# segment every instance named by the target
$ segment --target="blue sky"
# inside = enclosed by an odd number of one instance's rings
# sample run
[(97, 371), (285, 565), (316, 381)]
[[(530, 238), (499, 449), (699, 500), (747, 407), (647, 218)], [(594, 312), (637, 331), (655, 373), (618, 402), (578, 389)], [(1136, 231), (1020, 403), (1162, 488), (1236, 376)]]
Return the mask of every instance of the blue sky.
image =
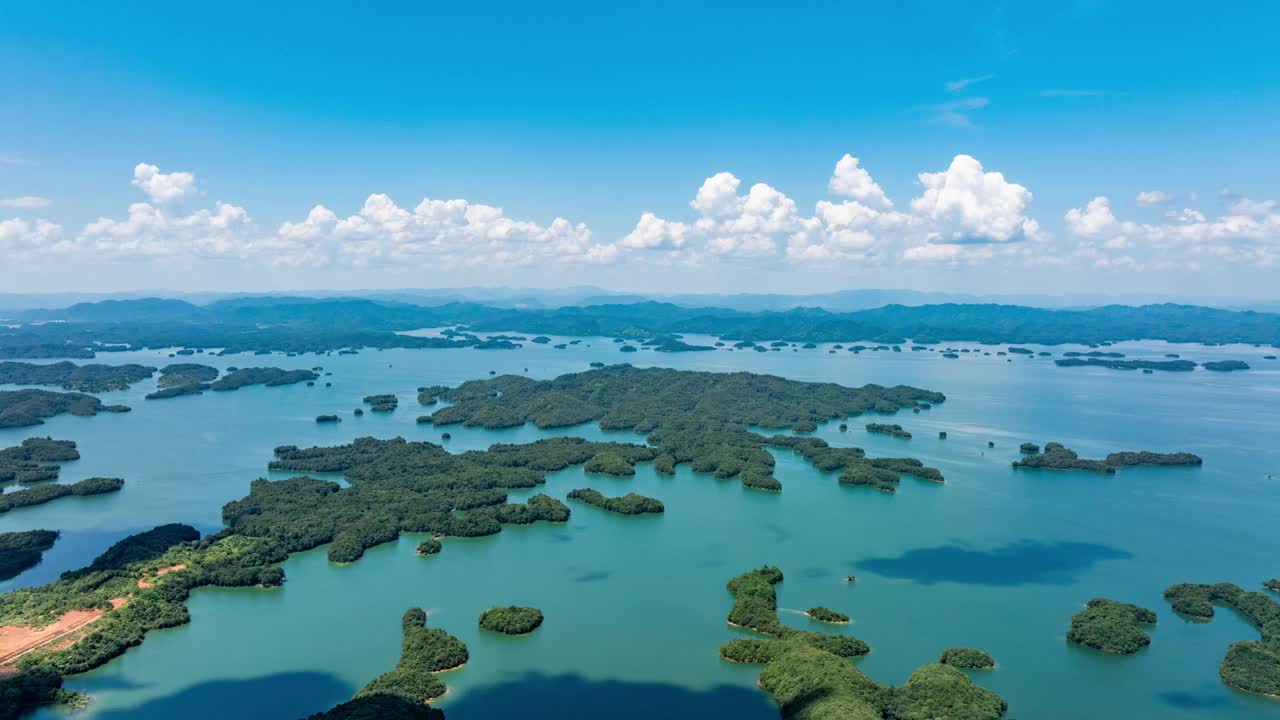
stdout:
[[(1280, 260), (1280, 117), (1280, 7), (1274, 3), (1058, 3), (552, 3), (274, 4), (227, 3), (197, 12), (171, 4), (28, 3), (0, 6), (0, 282), (10, 290), (267, 289), (599, 284), (630, 290), (823, 290), (859, 287), (1062, 292), (1087, 290), (1276, 296), (1275, 263)], [(841, 182), (832, 178), (846, 153), (857, 159)]]

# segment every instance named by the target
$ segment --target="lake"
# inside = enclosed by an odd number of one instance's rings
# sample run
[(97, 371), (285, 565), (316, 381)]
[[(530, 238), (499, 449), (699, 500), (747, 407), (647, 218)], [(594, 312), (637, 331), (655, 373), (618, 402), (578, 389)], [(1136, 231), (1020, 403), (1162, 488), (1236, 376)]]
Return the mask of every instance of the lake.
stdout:
[[(763, 564), (778, 565), (787, 577), (778, 590), (782, 620), (794, 627), (852, 633), (873, 647), (857, 666), (880, 682), (897, 683), (951, 645), (990, 651), (999, 667), (971, 676), (1009, 700), (1008, 718), (1275, 718), (1280, 701), (1233, 691), (1216, 672), (1229, 643), (1258, 635), (1229, 609), (1207, 623), (1179, 619), (1160, 595), (1173, 583), (1231, 581), (1251, 590), (1280, 573), (1280, 364), (1259, 348), (1120, 343), (1111, 348), (1135, 358), (1243, 359), (1254, 367), (1246, 372), (1141, 373), (1094, 368), (1057, 368), (1050, 358), (996, 355), (996, 347), (956, 344), (974, 351), (948, 361), (937, 352), (827, 352), (830, 346), (792, 352), (621, 353), (609, 338), (589, 338), (565, 350), (530, 343), (520, 350), (363, 350), (359, 355), (168, 358), (165, 352), (109, 353), (94, 362), (162, 364), (182, 360), (225, 366), (324, 367), (317, 386), (262, 387), (145, 402), (154, 380), (100, 398), (134, 407), (130, 414), (54, 418), (42, 426), (0, 430), (0, 448), (37, 435), (77, 441), (83, 459), (63, 465), (62, 482), (103, 474), (127, 479), (119, 494), (61, 500), (0, 515), (0, 530), (58, 529), (63, 535), (40, 565), (2, 585), (0, 591), (42, 583), (85, 563), (123, 536), (172, 521), (218, 530), (222, 503), (242, 497), (265, 471), (275, 445), (335, 445), (364, 435), (440, 442), (440, 429), (417, 423), (416, 387), (514, 373), (542, 379), (584, 370), (594, 361), (715, 371), (748, 371), (848, 385), (908, 384), (945, 393), (948, 401), (927, 411), (893, 416), (915, 436), (910, 441), (865, 432), (863, 418), (825, 424), (815, 434), (838, 446), (861, 446), (874, 456), (913, 456), (943, 471), (943, 486), (904, 477), (896, 495), (843, 486), (791, 453), (775, 452), (783, 493), (762, 493), (680, 467), (675, 477), (658, 476), (644, 463), (632, 479), (586, 476), (580, 466), (549, 475), (545, 489), (511, 492), (513, 499), (589, 486), (613, 496), (633, 491), (663, 500), (665, 515), (624, 518), (574, 501), (569, 523), (511, 527), (484, 539), (446, 538), (439, 556), (416, 557), (417, 534), (372, 549), (351, 566), (330, 564), (323, 547), (290, 557), (283, 589), (200, 589), (190, 598), (191, 624), (149, 634), (141, 647), (66, 684), (93, 697), (77, 718), (294, 718), (327, 709), (397, 662), (402, 612), (416, 605), (471, 649), (467, 667), (441, 676), (451, 691), (437, 704), (453, 720), (509, 717), (515, 713), (563, 717), (777, 718), (776, 706), (754, 684), (760, 668), (721, 662), (718, 645), (745, 632), (726, 626), (728, 578)], [(1094, 596), (1136, 603), (1158, 611), (1150, 648), (1131, 656), (1109, 656), (1066, 643), (1070, 617)], [(1089, 458), (1121, 450), (1190, 451), (1204, 457), (1203, 467), (1121, 469), (1114, 475), (1013, 470), (1024, 442), (1060, 441)], [(641, 441), (639, 436), (584, 426), (560, 430), (448, 428), (452, 452), (559, 435)], [(494, 604), (534, 605), (545, 612), (545, 625), (527, 637), (505, 637), (478, 630), (476, 617)], [(397, 412), (352, 417), (363, 395), (398, 394)], [(814, 624), (799, 612), (821, 604), (851, 615), (848, 626)], [(317, 425), (316, 414), (341, 413), (341, 424)], [(35, 717), (62, 717), (66, 711), (49, 707)]]

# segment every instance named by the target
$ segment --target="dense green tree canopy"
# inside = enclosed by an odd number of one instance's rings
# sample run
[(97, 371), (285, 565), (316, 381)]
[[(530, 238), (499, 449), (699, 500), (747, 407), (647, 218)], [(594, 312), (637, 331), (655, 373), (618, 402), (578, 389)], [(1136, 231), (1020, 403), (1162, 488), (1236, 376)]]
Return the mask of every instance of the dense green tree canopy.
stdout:
[(1231, 583), (1212, 584), (1182, 584), (1169, 587), (1163, 594), (1176, 612), (1203, 619), (1213, 618), (1214, 612), (1213, 603), (1220, 603), (1232, 609), (1258, 630), (1261, 636), (1260, 641), (1238, 641), (1230, 646), (1220, 667), (1220, 677), (1229, 685), (1245, 691), (1280, 697), (1280, 604), (1263, 592), (1248, 592)]
[(482, 613), (479, 618), (479, 626), (487, 630), (513, 635), (519, 635), (531, 632), (542, 624), (544, 618), (542, 612), (536, 608), (515, 606), (496, 606), (490, 608)]
[(965, 669), (990, 669), (995, 667), (995, 659), (989, 654), (979, 649), (956, 647), (946, 649), (941, 652), (938, 662), (942, 664)]
[(1089, 600), (1085, 609), (1073, 617), (1067, 637), (1070, 641), (1105, 652), (1117, 654), (1132, 654), (1150, 644), (1150, 638), (1142, 626), (1156, 623), (1156, 614), (1147, 608), (1102, 598)]
[(94, 396), (72, 392), (63, 393), (34, 389), (25, 389), (14, 391), (0, 391), (0, 428), (30, 426), (43, 424), (44, 419), (65, 413), (80, 416), (92, 416), (100, 412), (128, 412), (129, 408), (122, 405), (104, 405), (101, 400)]
[(157, 368), (134, 364), (117, 365), (89, 364), (81, 366), (65, 361), (49, 364), (37, 364), (17, 362), (0, 362), (0, 384), (52, 386), (67, 390), (89, 393), (98, 393), (126, 389), (136, 382), (152, 377)]

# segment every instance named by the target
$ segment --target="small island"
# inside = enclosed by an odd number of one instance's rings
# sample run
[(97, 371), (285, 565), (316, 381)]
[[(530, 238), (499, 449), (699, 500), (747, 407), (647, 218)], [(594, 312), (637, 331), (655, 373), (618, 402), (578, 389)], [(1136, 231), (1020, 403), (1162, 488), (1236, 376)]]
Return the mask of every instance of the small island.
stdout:
[(1212, 361), (1203, 363), (1202, 367), (1206, 370), (1218, 372), (1227, 372), (1247, 370), (1251, 368), (1246, 362), (1235, 360), (1228, 360), (1226, 361)]
[(659, 500), (634, 493), (619, 497), (608, 497), (593, 489), (583, 488), (573, 490), (567, 494), (567, 498), (579, 500), (611, 512), (628, 515), (636, 515), (650, 513), (654, 514), (663, 513), (665, 509), (663, 503)]
[(529, 633), (540, 626), (544, 619), (542, 612), (536, 608), (530, 607), (508, 606), (495, 606), (483, 612), (479, 617), (479, 626), (484, 629), (510, 635), (521, 635)]
[(1044, 447), (1043, 452), (1036, 454), (1027, 455), (1021, 459), (1013, 462), (1012, 466), (1016, 468), (1048, 469), (1055, 470), (1080, 470), (1105, 473), (1114, 473), (1115, 469), (1103, 461), (1081, 459), (1076, 452), (1056, 442), (1048, 442)]
[(64, 393), (35, 389), (24, 389), (15, 391), (0, 391), (0, 428), (23, 427), (43, 424), (45, 419), (65, 413), (78, 416), (93, 416), (100, 412), (118, 413), (129, 412), (131, 408), (121, 405), (106, 405), (97, 397), (75, 392)]
[(253, 367), (230, 370), (221, 378), (209, 384), (209, 390), (224, 392), (229, 391), (252, 385), (263, 385), (267, 387), (276, 387), (317, 380), (320, 376), (316, 372), (309, 370), (286, 370), (276, 367)]
[(420, 543), (417, 547), (416, 553), (421, 556), (433, 555), (441, 552), (442, 548), (442, 544), (439, 539), (434, 538), (430, 538)]
[(995, 660), (991, 655), (979, 649), (956, 647), (943, 650), (939, 658), (938, 663), (964, 669), (991, 669), (995, 667)]
[(805, 615), (814, 620), (826, 623), (835, 624), (847, 624), (851, 621), (848, 615), (822, 606), (816, 606), (806, 611)]
[(1020, 452), (1024, 454), (1039, 454), (1041, 449), (1040, 446), (1034, 443), (1024, 442), (1019, 447)]
[(1116, 654), (1133, 654), (1150, 644), (1150, 637), (1141, 626), (1155, 624), (1157, 619), (1154, 611), (1137, 605), (1119, 602), (1103, 598), (1096, 598), (1089, 601), (1085, 609), (1073, 617), (1067, 639), (1072, 642), (1104, 652)]
[(1280, 578), (1273, 578), (1264, 582), (1263, 587), (1268, 590), (1275, 592), (1280, 593)]
[(864, 428), (869, 432), (889, 435), (904, 439), (909, 439), (912, 437), (911, 433), (903, 429), (901, 425), (895, 424), (867, 423)]
[(326, 414), (324, 415), (318, 415), (315, 419), (315, 423), (341, 423), (341, 417), (335, 414)]
[(377, 394), (363, 397), (362, 402), (369, 405), (372, 412), (383, 413), (393, 412), (398, 406), (398, 397), (393, 394)]
[(103, 494), (119, 491), (124, 485), (124, 480), (119, 478), (92, 477), (72, 484), (41, 484), (28, 488), (0, 494), (0, 514), (16, 508), (27, 507), (43, 504), (62, 497), (73, 496), (87, 496)]
[(1105, 460), (1106, 464), (1114, 467), (1155, 466), (1201, 465), (1203, 461), (1200, 456), (1190, 453), (1183, 452), (1169, 453), (1157, 453), (1145, 451), (1127, 451), (1108, 454)]
[(1188, 372), (1194, 370), (1197, 365), (1194, 361), (1182, 360), (1151, 361), (1147, 360), (1122, 360), (1106, 359), (1095, 357), (1084, 358), (1076, 357), (1071, 357), (1063, 359), (1055, 359), (1055, 364), (1060, 367), (1100, 367), (1119, 370), (1154, 370), (1178, 372)]

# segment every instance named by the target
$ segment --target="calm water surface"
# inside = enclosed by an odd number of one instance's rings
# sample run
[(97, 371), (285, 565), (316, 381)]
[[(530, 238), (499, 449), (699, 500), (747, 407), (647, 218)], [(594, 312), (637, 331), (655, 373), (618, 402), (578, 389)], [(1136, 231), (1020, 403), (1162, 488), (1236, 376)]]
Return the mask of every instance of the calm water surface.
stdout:
[[(440, 556), (417, 558), (415, 534), (372, 550), (350, 567), (327, 563), (324, 547), (289, 558), (282, 590), (204, 589), (192, 593), (190, 625), (149, 634), (144, 644), (98, 670), (67, 681), (94, 698), (83, 718), (293, 718), (329, 708), (396, 663), (400, 614), (411, 605), (428, 609), (431, 623), (461, 637), (472, 651), (469, 665), (444, 677), (451, 691), (439, 704), (452, 720), (555, 714), (565, 718), (696, 717), (777, 718), (776, 708), (754, 684), (759, 668), (721, 663), (716, 648), (739, 632), (725, 626), (727, 578), (763, 563), (779, 565), (787, 576), (778, 593), (785, 623), (809, 628), (800, 611), (818, 603), (849, 613), (854, 623), (830, 631), (857, 634), (874, 649), (858, 666), (879, 681), (897, 683), (948, 646), (976, 646), (993, 653), (1000, 666), (973, 677), (1008, 698), (1013, 719), (1144, 718), (1276, 718), (1280, 702), (1230, 690), (1216, 673), (1227, 645), (1258, 634), (1228, 610), (1207, 624), (1175, 617), (1160, 594), (1171, 583), (1231, 581), (1251, 589), (1280, 572), (1280, 365), (1251, 346), (1204, 348), (1141, 342), (1115, 346), (1132, 357), (1248, 360), (1252, 371), (1141, 374), (1092, 368), (1058, 369), (1045, 359), (969, 354), (947, 361), (936, 352), (734, 352), (622, 355), (608, 339), (594, 338), (563, 351), (531, 344), (519, 351), (395, 350), (344, 356), (190, 358), (218, 366), (322, 367), (331, 375), (314, 387), (252, 388), (160, 401), (143, 401), (154, 380), (100, 397), (134, 407), (130, 414), (54, 418), (41, 427), (0, 430), (0, 447), (37, 435), (76, 440), (83, 458), (63, 466), (64, 482), (95, 475), (125, 477), (125, 490), (109, 496), (65, 499), (0, 516), (0, 530), (58, 528), (63, 536), (41, 565), (0, 586), (0, 591), (42, 583), (86, 563), (113, 541), (163, 522), (188, 522), (208, 532), (220, 528), (220, 505), (245, 495), (278, 444), (332, 445), (367, 435), (439, 441), (439, 430), (417, 424), (416, 386), (487, 377), (490, 370), (547, 379), (601, 361), (720, 371), (746, 370), (849, 385), (906, 383), (944, 392), (948, 402), (926, 412), (895, 416), (915, 437), (909, 441), (866, 433), (856, 419), (844, 434), (830, 423), (816, 433), (836, 445), (859, 445), (874, 455), (911, 455), (945, 472), (945, 486), (904, 478), (897, 496), (844, 487), (791, 454), (777, 454), (782, 494), (757, 493), (681, 468), (675, 477), (660, 477), (643, 464), (634, 479), (600, 478), (574, 468), (550, 475), (544, 491), (561, 498), (574, 487), (653, 495), (667, 503), (662, 517), (628, 518), (574, 503), (569, 524), (510, 527), (487, 539), (448, 539)], [(1071, 646), (1064, 639), (1071, 614), (1097, 595), (1142, 604), (1159, 612), (1151, 647), (1133, 657), (1112, 657)], [(1059, 440), (1090, 458), (1118, 450), (1192, 451), (1206, 458), (1203, 468), (1127, 469), (1113, 475), (1013, 472), (1019, 442)], [(493, 603), (538, 605), (547, 622), (529, 637), (509, 638), (479, 631), (475, 618)], [(559, 431), (451, 429), (453, 451), (564, 434), (639, 440), (588, 425)], [(395, 414), (350, 416), (364, 395), (391, 392), (401, 397)], [(173, 363), (163, 352), (103, 355), (103, 362)], [(313, 423), (324, 412), (344, 415), (338, 426)]]

